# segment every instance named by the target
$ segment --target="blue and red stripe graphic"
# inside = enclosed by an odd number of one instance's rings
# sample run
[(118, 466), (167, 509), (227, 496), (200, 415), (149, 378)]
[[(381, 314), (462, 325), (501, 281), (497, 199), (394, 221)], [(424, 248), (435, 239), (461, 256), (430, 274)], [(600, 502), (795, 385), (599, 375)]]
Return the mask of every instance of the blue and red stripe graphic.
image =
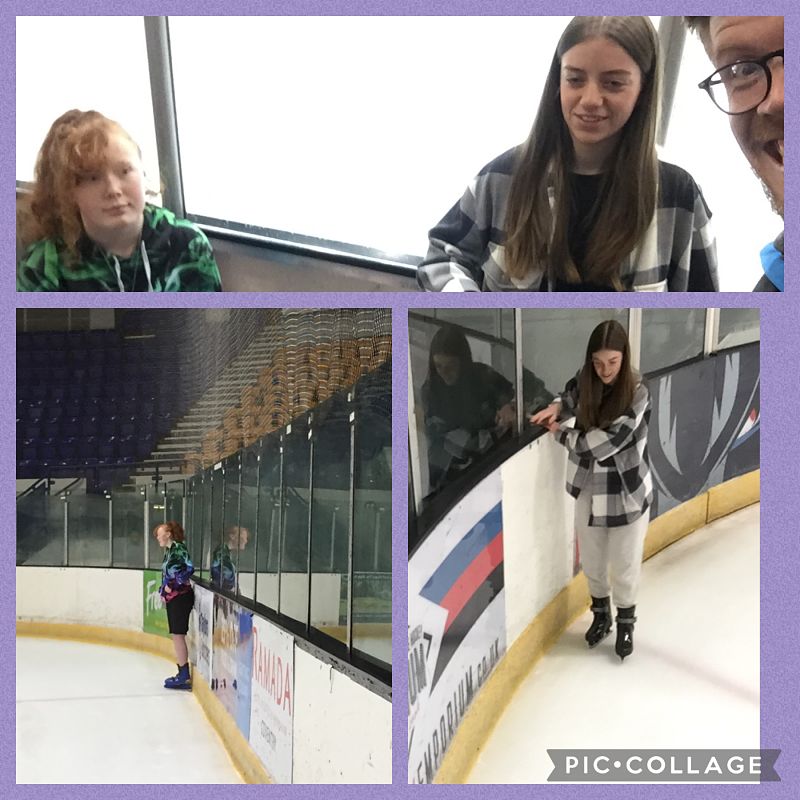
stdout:
[(503, 568), (503, 541), (501, 504), (499, 503), (468, 531), (436, 570), (420, 592), (421, 596), (445, 609), (447, 613), (442, 642), (433, 677), (433, 688), (461, 642), (504, 585)]

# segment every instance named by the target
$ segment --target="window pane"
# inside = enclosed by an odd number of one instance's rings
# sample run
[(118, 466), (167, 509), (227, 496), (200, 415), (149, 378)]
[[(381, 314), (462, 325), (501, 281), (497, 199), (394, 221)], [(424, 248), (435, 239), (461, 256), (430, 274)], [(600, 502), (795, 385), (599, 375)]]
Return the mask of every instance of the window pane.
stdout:
[(203, 567), (209, 571), (209, 580), (213, 557), (213, 551), (221, 545), (223, 532), (224, 486), (224, 474), (221, 462), (209, 471), (210, 481), (210, 515), (209, 522), (204, 528), (204, 533), (208, 538), (203, 544)]
[(240, 455), (236, 453), (224, 459), (222, 470), (224, 485), (224, 500), (222, 534), (214, 539), (215, 543), (211, 566), (211, 581), (213, 585), (231, 592), (236, 592), (236, 582), (238, 557), (242, 538), (239, 529), (240, 462)]
[(281, 482), (282, 456), (280, 442), (280, 434), (276, 432), (262, 441), (260, 462), (257, 545), (256, 563), (257, 567), (257, 602), (275, 610), (278, 610), (278, 577), (280, 562), (281, 498)]
[[(170, 481), (164, 485), (165, 495), (165, 505), (166, 503), (165, 516), (166, 520), (176, 521), (181, 524), (184, 529), (187, 527), (184, 521), (183, 505), (184, 485), (184, 481)], [(187, 540), (189, 535), (187, 530)]]
[(145, 492), (144, 488), (134, 488), (130, 490), (116, 489), (112, 495), (113, 555), (113, 566), (118, 567), (137, 567), (142, 568), (144, 564), (144, 537), (151, 532), (144, 530), (144, 518)]
[(163, 493), (151, 485), (146, 486), (146, 496), (148, 508), (148, 529), (146, 533), (149, 539), (149, 569), (160, 569), (163, 561), (163, 549), (159, 547), (158, 543), (153, 533), (157, 526), (167, 521), (165, 517), (165, 506)]
[[(440, 317), (440, 311), (430, 312), (418, 309), (409, 314), (410, 364), (415, 410), (416, 435), (422, 498), (429, 497), (468, 472), (511, 434), (515, 425), (513, 402), (515, 391), (515, 365), (512, 310), (461, 309), (450, 310), (445, 323)], [(503, 337), (491, 332), (505, 332)]]
[[(460, 197), (480, 167), (527, 137), (555, 46), (570, 17), (171, 17), (169, 21), (186, 203), (189, 212), (379, 249), (390, 253), (425, 254), (428, 231)], [(468, 80), (454, 80), (453, 52), (444, 42), (457, 42), (460, 53), (480, 53), (482, 68), (470, 70)], [(458, 109), (476, 109), (476, 98), (491, 97), (492, 113), (459, 113)], [(225, 170), (208, 169), (220, 147), (224, 147)], [(261, 87), (263, 103), (253, 99), (253, 80)], [(448, 113), (442, 106), (442, 93), (431, 87), (446, 87)], [(425, 58), (408, 58), (411, 43)], [(209, 113), (208, 98), (214, 97), (214, 113)]]
[(656, 371), (683, 362), (703, 354), (706, 309), (644, 309), (642, 317), (641, 350), (641, 373), (647, 373)]
[(284, 459), (283, 525), (281, 555), (280, 594), (279, 612), (305, 624), (307, 620), (309, 583), (308, 578), (308, 560), (310, 453), (308, 416), (304, 415), (292, 422), (283, 438)]
[(69, 109), (96, 110), (120, 123), (142, 149), (148, 188), (160, 194), (158, 165), (143, 17), (60, 16), (56, 17), (16, 17), (16, 77), (17, 85), (16, 128), (17, 180), (32, 181), (36, 155), (53, 121)]
[(256, 444), (242, 451), (242, 473), (241, 486), (238, 548), (238, 591), (243, 597), (251, 600), (255, 598), (255, 535), (257, 528), (258, 483), (259, 454), (260, 448)]
[(104, 494), (88, 493), (70, 495), (68, 503), (68, 523), (69, 529), (68, 566), (110, 566), (109, 514), (109, 501)]
[(349, 555), (351, 469), (351, 428), (349, 418), (351, 404), (347, 401), (347, 391), (340, 391), (314, 411), (314, 450), (312, 512), (311, 593), (311, 622), (314, 627), (343, 642), (347, 642), (347, 617), (346, 608)]
[(588, 339), (593, 329), (601, 322), (608, 319), (615, 319), (628, 329), (628, 311), (615, 309), (522, 309), (522, 350), (524, 374), (525, 422), (530, 413), (546, 404), (552, 396), (561, 392), (566, 384), (577, 372), (584, 362)]
[(374, 371), (362, 377), (355, 387), (356, 410), (354, 492), (353, 600), (352, 639), (353, 647), (386, 664), (391, 664), (391, 465), (392, 441), (391, 418), (391, 363), (390, 359)]
[(211, 544), (210, 524), (211, 504), (211, 470), (204, 470), (197, 476), (198, 482), (196, 487), (195, 510), (195, 523), (199, 536), (195, 534), (195, 551), (192, 555), (195, 567), (195, 574), (204, 578), (209, 579)]
[(64, 561), (64, 517), (65, 503), (60, 497), (37, 492), (21, 497), (17, 502), (17, 565), (62, 565)]
[(747, 309), (729, 308), (720, 310), (719, 326), (718, 349), (733, 347), (746, 343), (760, 341), (760, 313), (758, 309)]

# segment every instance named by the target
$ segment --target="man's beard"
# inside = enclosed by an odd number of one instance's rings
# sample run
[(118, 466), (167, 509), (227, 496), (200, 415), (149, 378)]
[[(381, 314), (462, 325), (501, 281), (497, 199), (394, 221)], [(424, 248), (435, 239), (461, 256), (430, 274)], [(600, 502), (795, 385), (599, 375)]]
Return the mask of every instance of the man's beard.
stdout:
[(753, 173), (760, 183), (773, 211), (783, 219), (784, 215), (784, 207), (782, 203), (779, 203), (772, 191), (767, 184), (761, 177), (755, 169), (751, 167)]

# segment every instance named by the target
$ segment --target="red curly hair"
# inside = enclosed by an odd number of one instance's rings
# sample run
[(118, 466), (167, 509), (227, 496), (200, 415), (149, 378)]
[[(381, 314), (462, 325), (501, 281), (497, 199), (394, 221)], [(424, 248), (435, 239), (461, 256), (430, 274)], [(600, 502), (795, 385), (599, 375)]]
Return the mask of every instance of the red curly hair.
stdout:
[(169, 521), (164, 523), (159, 523), (153, 530), (153, 536), (157, 538), (157, 530), (161, 527), (165, 527), (168, 531), (173, 541), (181, 542), (185, 542), (185, 535), (184, 530), (178, 521)]
[(61, 115), (52, 125), (38, 154), (35, 169), (35, 184), (29, 200), (27, 212), (21, 215), (22, 239), (26, 245), (41, 239), (62, 240), (65, 245), (72, 266), (79, 261), (78, 244), (84, 232), (79, 209), (73, 197), (80, 175), (101, 169), (106, 163), (106, 149), (112, 135), (119, 134), (132, 142), (141, 158), (141, 150), (129, 134), (116, 122), (93, 110), (85, 112), (73, 109)]

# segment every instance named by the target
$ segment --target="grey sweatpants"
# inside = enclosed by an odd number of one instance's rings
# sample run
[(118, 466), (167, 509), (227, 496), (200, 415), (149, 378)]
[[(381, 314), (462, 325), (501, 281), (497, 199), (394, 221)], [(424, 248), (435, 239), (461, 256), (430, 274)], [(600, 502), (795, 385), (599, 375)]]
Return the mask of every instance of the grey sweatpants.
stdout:
[(587, 578), (591, 595), (598, 598), (611, 596), (615, 606), (624, 608), (635, 605), (640, 576), (644, 541), (649, 521), (649, 513), (645, 513), (636, 521), (626, 526), (607, 528), (588, 525), (591, 508), (591, 490), (587, 487), (580, 494), (576, 502), (575, 515), (575, 524), (583, 570)]

